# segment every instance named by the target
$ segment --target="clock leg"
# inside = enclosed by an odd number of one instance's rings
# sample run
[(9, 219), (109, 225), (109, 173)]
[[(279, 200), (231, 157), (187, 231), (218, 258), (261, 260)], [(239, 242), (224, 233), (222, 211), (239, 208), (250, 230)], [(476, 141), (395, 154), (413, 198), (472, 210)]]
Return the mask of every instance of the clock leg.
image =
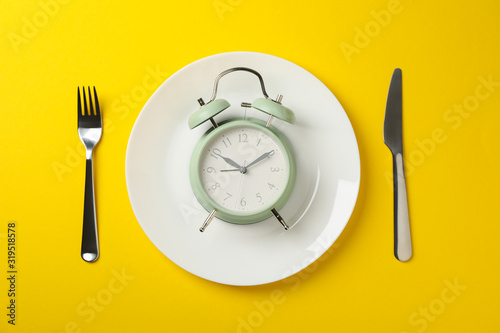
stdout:
[(283, 226), (286, 231), (287, 229), (288, 231), (289, 227), (281, 216), (276, 209), (273, 208), (271, 211), (276, 218), (281, 224)]
[(199, 230), (200, 232), (204, 232), (204, 231), (209, 224), (213, 219), (214, 217), (217, 212), (214, 208), (214, 211), (213, 209), (205, 220), (203, 224)]

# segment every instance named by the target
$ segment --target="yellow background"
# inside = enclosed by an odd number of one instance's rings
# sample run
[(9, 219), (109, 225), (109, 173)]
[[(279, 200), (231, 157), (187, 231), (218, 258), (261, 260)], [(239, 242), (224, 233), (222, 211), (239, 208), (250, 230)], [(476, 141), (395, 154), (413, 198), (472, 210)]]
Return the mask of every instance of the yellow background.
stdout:
[[(177, 1), (3, 1), (0, 5), (0, 279), (0, 332), (399, 332), (499, 332), (500, 288), (499, 240), (499, 116), (500, 97), (500, 3), (496, 1), (439, 1), (423, 0), (379, 1), (300, 1), (232, 0)], [(240, 287), (221, 285), (196, 277), (176, 266), (154, 247), (137, 223), (129, 203), (125, 181), (124, 162), (128, 138), (136, 117), (151, 94), (170, 75), (191, 62), (210, 55), (230, 51), (255, 51), (279, 56), (300, 65), (323, 81), (339, 99), (352, 123), (359, 145), (362, 172), (359, 198), (350, 222), (333, 247), (314, 266), (286, 280), (262, 286)], [(414, 256), (408, 263), (398, 262), (393, 255), (392, 159), (382, 135), (386, 98), (392, 71), (398, 66), (404, 70), (404, 143)], [(76, 133), (76, 86), (96, 85), (107, 127), (95, 155), (96, 188), (101, 256), (95, 264), (87, 264), (80, 259), (84, 174), (83, 148)], [(12, 220), (17, 224), (17, 325), (7, 325), (7, 224)], [(452, 107), (465, 109), (461, 116)], [(482, 79), (494, 82), (487, 86)]]

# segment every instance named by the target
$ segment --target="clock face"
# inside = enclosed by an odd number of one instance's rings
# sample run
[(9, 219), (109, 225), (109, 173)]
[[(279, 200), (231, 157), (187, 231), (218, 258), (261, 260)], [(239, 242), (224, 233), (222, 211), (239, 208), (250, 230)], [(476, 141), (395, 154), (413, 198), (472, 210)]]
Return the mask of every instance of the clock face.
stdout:
[(198, 171), (200, 186), (207, 197), (222, 211), (240, 216), (256, 214), (265, 211), (270, 211), (285, 193), (290, 191), (291, 165), (292, 157), (279, 137), (270, 130), (262, 126), (246, 125), (244, 121), (240, 121), (235, 125), (230, 123), (222, 125), (213, 131), (199, 153)]

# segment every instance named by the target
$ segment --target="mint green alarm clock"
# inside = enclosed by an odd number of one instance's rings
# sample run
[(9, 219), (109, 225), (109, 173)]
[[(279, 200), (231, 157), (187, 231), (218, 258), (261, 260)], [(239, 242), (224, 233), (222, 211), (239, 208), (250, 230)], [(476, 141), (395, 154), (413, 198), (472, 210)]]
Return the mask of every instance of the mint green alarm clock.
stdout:
[[(244, 67), (235, 67), (220, 73), (216, 78), (212, 97), (206, 105), (200, 97), (199, 101), (201, 108), (188, 119), (190, 130), (209, 120), (213, 126), (198, 141), (193, 151), (190, 163), (190, 180), (193, 191), (200, 204), (210, 213), (199, 230), (203, 232), (215, 216), (224, 221), (239, 224), (248, 224), (262, 221), (274, 215), (287, 231), (289, 227), (278, 211), (285, 205), (293, 190), (296, 177), (296, 163), (292, 147), (288, 139), (271, 124), (274, 118), (291, 123), (296, 122), (293, 111), (281, 105), (282, 95), (275, 100), (270, 99), (265, 90), (263, 79), (257, 71)], [(213, 117), (231, 106), (226, 100), (216, 99), (218, 82), (225, 75), (235, 71), (246, 71), (256, 75), (259, 79), (264, 97), (256, 99), (252, 104), (242, 103), (242, 107), (252, 107), (269, 115), (268, 122), (252, 118), (237, 118), (225, 121), (218, 124)]]

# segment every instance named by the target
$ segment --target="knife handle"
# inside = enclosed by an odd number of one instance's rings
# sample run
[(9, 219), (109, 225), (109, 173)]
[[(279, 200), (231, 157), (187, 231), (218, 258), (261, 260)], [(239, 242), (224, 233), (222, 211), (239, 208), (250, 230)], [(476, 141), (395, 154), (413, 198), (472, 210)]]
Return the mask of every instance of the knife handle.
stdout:
[(393, 172), (394, 194), (394, 253), (396, 258), (401, 261), (406, 261), (410, 259), (412, 255), (412, 250), (410, 230), (408, 207), (406, 185), (404, 170), (404, 165), (402, 153), (397, 153), (393, 158)]

